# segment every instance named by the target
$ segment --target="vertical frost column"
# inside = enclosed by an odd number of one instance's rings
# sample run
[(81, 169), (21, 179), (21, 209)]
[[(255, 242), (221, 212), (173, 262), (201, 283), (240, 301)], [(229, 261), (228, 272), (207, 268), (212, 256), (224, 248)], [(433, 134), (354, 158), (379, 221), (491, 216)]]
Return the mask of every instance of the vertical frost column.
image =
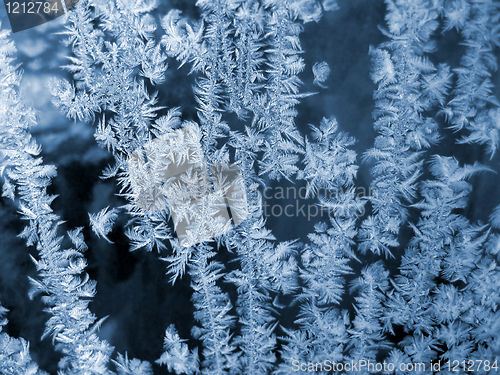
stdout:
[[(41, 157), (37, 158), (41, 151), (29, 131), (30, 127), (35, 121), (34, 111), (24, 105), (18, 92), (22, 75), (12, 63), (13, 59), (7, 56), (15, 52), (14, 43), (3, 43), (5, 34), (0, 34), (0, 76), (2, 83), (0, 87), (0, 149), (5, 157), (2, 167), (6, 172), (3, 195), (14, 200), (17, 192), (22, 219), (30, 221), (20, 236), (26, 239), (28, 246), (35, 245), (40, 259), (33, 259), (39, 274), (40, 280), (31, 280), (33, 285), (31, 296), (37, 293), (45, 294), (42, 299), (48, 306), (47, 311), (52, 315), (46, 324), (44, 337), (52, 333), (57, 349), (64, 354), (59, 366), (68, 374), (89, 375), (108, 374), (107, 365), (112, 349), (106, 341), (101, 341), (95, 332), (100, 324), (87, 306), (95, 293), (95, 284), (85, 272), (86, 262), (82, 253), (86, 248), (80, 229), (67, 233), (76, 248), (62, 250), (60, 247), (63, 237), (57, 235), (60, 218), (52, 212), (51, 203), (57, 197), (48, 195), (46, 190), (56, 175), (56, 168), (52, 165), (44, 165)], [(28, 369), (32, 372), (36, 372), (36, 366), (31, 365)]]
[(387, 360), (392, 363), (407, 362), (453, 361), (459, 357), (465, 361), (469, 359), (492, 360), (495, 352), (490, 347), (498, 333), (493, 327), (498, 326), (498, 292), (491, 293), (492, 285), (500, 286), (500, 273), (497, 262), (485, 253), (489, 233), (485, 230), (486, 226), (474, 225), (460, 212), (467, 207), (467, 196), (472, 189), (468, 179), (475, 174), (489, 169), (476, 164), (460, 166), (455, 158), (435, 155), (430, 170), (434, 179), (423, 182), (421, 190), (422, 200), (413, 206), (422, 210), (422, 215), (417, 225), (413, 227), (414, 235), (405, 251), (399, 270), (388, 296), (383, 316), (384, 330), (393, 334), (396, 327), (403, 327), (407, 335), (402, 341), (399, 349), (394, 349)]
[[(357, 218), (356, 213), (362, 211), (364, 203), (356, 196), (353, 181), (357, 172), (356, 153), (350, 149), (355, 142), (354, 138), (338, 131), (338, 125), (335, 118), (324, 118), (319, 127), (312, 126), (312, 141), (306, 140), (305, 145), (304, 170), (298, 173), (298, 177), (307, 181), (307, 196), (319, 195), (320, 209), (328, 212), (329, 224), (323, 222), (316, 224), (314, 232), (308, 235), (309, 241), (301, 251), (300, 279), (302, 287), (298, 297), (303, 301), (298, 318), (295, 322), (300, 329), (284, 331), (288, 335), (282, 338), (285, 343), (281, 354), (283, 360), (275, 374), (288, 374), (297, 370), (292, 364), (298, 360), (302, 363), (324, 363), (328, 361), (343, 362), (345, 346), (348, 342), (348, 319), (347, 311), (340, 312), (336, 307), (341, 302), (345, 283), (344, 276), (353, 272), (348, 262), (355, 257), (352, 249), (353, 239), (357, 233), (356, 224)], [(325, 370), (319, 373), (329, 372)]]
[(302, 26), (294, 20), (299, 16), (292, 6), (295, 1), (281, 0), (264, 1), (264, 6), (270, 10), (270, 14), (266, 30), (267, 45), (266, 56), (268, 68), (267, 72), (267, 81), (264, 94), (258, 98), (257, 105), (260, 110), (257, 113), (258, 124), (265, 135), (262, 160), (259, 160), (259, 175), (267, 175), (272, 179), (280, 180), (282, 178), (290, 179), (298, 170), (296, 164), (299, 160), (299, 155), (303, 153), (303, 137), (297, 129), (294, 122), (296, 114), (295, 106), (304, 95), (299, 94), (299, 86), (302, 82), (298, 77), (299, 73), (303, 71), (305, 64), (303, 60), (299, 55), (302, 51), (299, 38)]
[(452, 98), (444, 109), (442, 110), (454, 131), (459, 131), (465, 128), (469, 134), (463, 136), (458, 143), (469, 143), (486, 144), (488, 153), (493, 157), (500, 143), (500, 103), (493, 93), (492, 72), (497, 70), (497, 59), (494, 53), (496, 47), (500, 47), (500, 3), (491, 0), (481, 1), (454, 0), (446, 2), (443, 11), (446, 29), (455, 28), (461, 32), (467, 50), (462, 58), (460, 67), (454, 70), (458, 77), (456, 85), (452, 93)]
[[(3, 158), (8, 155), (6, 148), (17, 138), (8, 127), (15, 124), (10, 123), (12, 118), (21, 120), (23, 115), (27, 115), (24, 121), (29, 121), (31, 113), (22, 104), (17, 92), (21, 75), (14, 64), (14, 58), (10, 57), (17, 52), (13, 42), (8, 39), (9, 32), (1, 28), (0, 23), (0, 83), (0, 134), (0, 168), (3, 168), (7, 160)], [(16, 339), (9, 336), (6, 332), (2, 332), (4, 326), (7, 325), (7, 319), (3, 316), (9, 311), (0, 305), (0, 372), (8, 374), (20, 374), (45, 375), (45, 372), (39, 370), (37, 364), (32, 361), (29, 352), (29, 343), (22, 338)], [(3, 197), (15, 198), (15, 187), (7, 177), (3, 183)], [(12, 110), (17, 107), (17, 111)]]
[[(184, 63), (190, 60), (193, 64), (191, 71), (202, 71), (206, 76), (198, 79), (194, 88), (198, 109), (198, 116), (200, 120), (202, 150), (209, 163), (227, 163), (229, 159), (226, 147), (218, 149), (218, 139), (228, 136), (229, 127), (222, 119), (222, 103), (227, 98), (224, 88), (229, 92), (237, 87), (233, 82), (233, 72), (234, 66), (232, 37), (232, 18), (239, 3), (221, 0), (213, 1), (199, 1), (195, 4), (203, 10), (202, 16), (207, 25), (200, 23), (193, 26), (181, 19), (179, 10), (172, 10), (162, 19), (162, 25), (166, 33), (162, 40), (168, 54)], [(219, 374), (227, 373), (230, 368), (236, 367), (238, 357), (231, 335), (230, 328), (235, 320), (229, 313), (232, 307), (228, 294), (221, 290), (216, 281), (224, 275), (222, 263), (210, 259), (216, 254), (207, 244), (201, 243), (188, 250), (178, 250), (170, 259), (170, 271), (173, 275), (173, 280), (182, 273), (182, 265), (189, 260), (189, 273), (193, 279), (192, 286), (194, 290), (193, 299), (196, 308), (195, 319), (201, 324), (191, 331), (195, 337), (203, 341), (203, 350), (202, 373)]]
[[(243, 119), (250, 110), (254, 113), (259, 110), (258, 94), (264, 76), (260, 70), (263, 60), (263, 33), (267, 15), (256, 1), (229, 2), (225, 1), (207, 2), (198, 3), (203, 9), (203, 21), (207, 24), (205, 29), (199, 24), (193, 26), (180, 19), (178, 11), (171, 11), (163, 20), (162, 24), (166, 32), (163, 40), (168, 52), (184, 63), (189, 60), (193, 62), (193, 71), (200, 70), (207, 76), (198, 80), (195, 92), (200, 107), (199, 114), (203, 135), (202, 142), (205, 155), (211, 163), (224, 161), (228, 156), (225, 146), (217, 150), (214, 137), (224, 136), (211, 130), (213, 126), (220, 127), (224, 103), (226, 111), (233, 112)], [(274, 252), (271, 240), (275, 240), (270, 231), (265, 229), (261, 209), (261, 198), (257, 190), (257, 178), (253, 169), (254, 161), (263, 143), (261, 134), (254, 128), (247, 127), (245, 136), (233, 131), (229, 144), (235, 148), (235, 164), (240, 166), (249, 204), (249, 217), (242, 223), (240, 228), (230, 233), (225, 245), (236, 249), (242, 269), (231, 272), (226, 278), (238, 287), (237, 309), (242, 326), (241, 333), (234, 337), (234, 342), (242, 351), (239, 361), (241, 371), (258, 374), (267, 374), (275, 361), (276, 339), (272, 332), (275, 326), (275, 320), (267, 307), (270, 303), (268, 291), (272, 277), (264, 265)], [(180, 264), (182, 255), (178, 254), (173, 259), (174, 264)], [(213, 178), (215, 187), (219, 184), (218, 178)], [(203, 367), (212, 366), (204, 362)]]
[(376, 108), (373, 114), (376, 120), (374, 126), (379, 133), (372, 148), (365, 153), (364, 158), (376, 164), (372, 167), (373, 180), (370, 186), (373, 195), (369, 198), (373, 214), (363, 221), (359, 236), (360, 241), (359, 250), (363, 253), (370, 251), (387, 257), (392, 256), (391, 249), (399, 246), (398, 235), (401, 226), (406, 222), (408, 213), (404, 202), (412, 202), (416, 195), (416, 182), (421, 173), (422, 158), (421, 151), (438, 142), (437, 124), (433, 118), (424, 116), (424, 112), (431, 110), (436, 104), (443, 104), (450, 79), (449, 67), (441, 65), (436, 69), (425, 55), (434, 50), (434, 44), (429, 40), (431, 35), (439, 25), (437, 20), (440, 9), (439, 1), (423, 0), (387, 0), (388, 11), (386, 18), (389, 29), (383, 33), (391, 39), (378, 48), (370, 50), (373, 60), (372, 78), (379, 88), (374, 94)]
[(162, 25), (166, 33), (162, 38), (162, 43), (165, 47), (167, 54), (180, 60), (183, 64), (188, 61), (194, 63), (191, 71), (202, 72), (205, 76), (198, 79), (194, 88), (198, 109), (198, 114), (202, 136), (202, 145), (203, 151), (209, 162), (228, 162), (228, 157), (224, 149), (218, 151), (218, 139), (228, 136), (229, 127), (226, 122), (222, 120), (223, 104), (224, 100), (234, 102), (234, 92), (237, 88), (234, 79), (234, 46), (232, 40), (234, 11), (239, 6), (237, 1), (218, 0), (214, 1), (198, 0), (196, 5), (202, 9), (203, 23), (192, 26), (180, 17), (180, 11), (172, 10), (162, 19)]

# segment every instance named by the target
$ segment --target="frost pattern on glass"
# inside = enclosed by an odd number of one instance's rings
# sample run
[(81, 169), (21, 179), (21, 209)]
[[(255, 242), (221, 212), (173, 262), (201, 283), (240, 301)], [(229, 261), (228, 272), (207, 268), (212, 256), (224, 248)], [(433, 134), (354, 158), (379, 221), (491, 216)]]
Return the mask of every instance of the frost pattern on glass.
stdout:
[[(320, 19), (339, 9), (329, 21), (351, 15), (357, 1), (303, 0), (197, 0), (195, 13), (183, 2), (160, 2), (153, 0), (82, 0), (69, 12), (64, 34), (72, 53), (65, 68), (70, 74), (50, 81), (54, 104), (72, 121), (85, 122), (111, 163), (102, 174), (118, 197), (89, 206), (83, 213), (66, 206), (64, 212), (85, 222), (61, 235), (64, 223), (51, 204), (58, 197), (48, 193), (60, 187), (56, 167), (41, 160), (42, 150), (30, 132), (37, 113), (24, 104), (20, 91), (21, 72), (14, 61), (15, 47), (3, 30), (0, 34), (0, 170), (3, 184), (1, 213), (9, 209), (27, 223), (20, 235), (31, 249), (22, 255), (33, 262), (30, 298), (41, 298), (48, 311), (43, 338), (50, 336), (61, 356), (58, 366), (60, 375), (150, 375), (156, 370), (179, 374), (289, 375), (294, 373), (425, 374), (459, 366), (473, 367), (477, 374), (498, 372), (500, 357), (500, 207), (487, 207), (478, 221), (473, 205), (484, 192), (482, 185), (498, 168), (498, 159), (487, 160), (499, 147), (500, 112), (494, 84), (500, 38), (500, 3), (492, 0), (386, 0), (380, 11), (379, 44), (366, 49), (350, 74), (371, 77), (376, 86), (370, 103), (372, 85), (364, 81), (366, 98), (365, 119), (373, 109), (369, 132), (346, 121), (346, 112), (336, 108), (343, 89), (363, 93), (362, 87), (338, 82), (344, 58), (301, 46), (317, 30), (332, 30)], [(91, 279), (94, 275), (102, 281), (116, 269), (96, 270), (94, 262), (102, 244), (106, 249), (135, 251), (136, 259), (160, 257), (165, 265), (154, 282), (172, 283), (167, 297), (187, 295), (182, 318), (142, 302), (137, 306), (166, 319), (156, 327), (157, 348), (144, 342), (149, 358), (129, 358), (128, 354), (113, 353), (113, 316), (97, 318), (91, 310), (96, 293), (110, 288)], [(31, 359), (40, 359), (24, 339), (6, 335), (7, 311), (0, 307), (0, 372), (8, 374), (44, 374)], [(267, 203), (290, 203), (296, 191), (300, 199), (324, 216), (305, 219), (286, 216), (288, 206), (273, 217), (266, 215)], [(181, 107), (167, 108), (175, 81), (187, 66), (192, 81)], [(449, 56), (441, 48), (450, 38), (464, 44)], [(300, 113), (317, 101), (327, 113)], [(303, 79), (307, 87), (322, 86), (321, 93), (300, 92)], [(124, 282), (124, 296), (133, 298), (132, 283)], [(183, 4), (188, 12), (168, 8), (172, 3)], [(369, 187), (369, 194), (357, 194), (359, 187)], [(103, 186), (95, 185), (91, 194), (98, 194)], [(130, 319), (141, 319), (133, 310)], [(182, 67), (169, 70), (167, 63)]]

